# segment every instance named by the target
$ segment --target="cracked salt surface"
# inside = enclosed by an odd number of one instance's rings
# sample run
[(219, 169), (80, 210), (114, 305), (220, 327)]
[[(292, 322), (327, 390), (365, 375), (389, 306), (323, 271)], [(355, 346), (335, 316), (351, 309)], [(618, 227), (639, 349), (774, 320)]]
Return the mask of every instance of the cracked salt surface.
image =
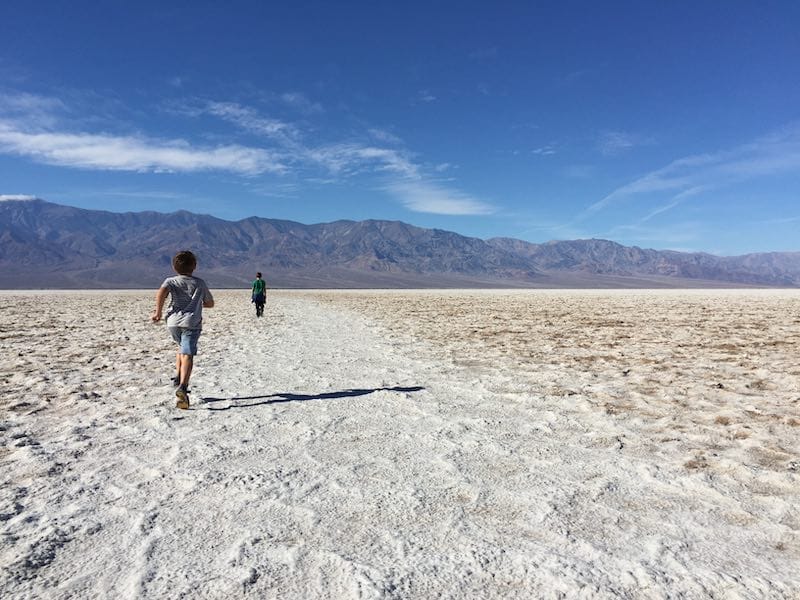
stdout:
[[(732, 303), (743, 350), (715, 346), (692, 358), (670, 355), (671, 338), (633, 332), (620, 350), (606, 346), (621, 333), (591, 320), (604, 298), (561, 292), (538, 310), (568, 305), (578, 322), (563, 314), (549, 326), (571, 339), (563, 344), (525, 323), (493, 332), (468, 307), (480, 306), (490, 320), (521, 307), (503, 298), (506, 294), (371, 293), (381, 318), (358, 293), (270, 292), (265, 318), (256, 320), (247, 292), (222, 292), (206, 315), (189, 411), (176, 411), (169, 381), (173, 350), (164, 328), (146, 323), (153, 301), (151, 292), (2, 293), (0, 316), (0, 482), (0, 591), (4, 598), (231, 598), (324, 598), (739, 597), (792, 598), (800, 595), (799, 475), (796, 412), (800, 326), (799, 295), (745, 295)], [(654, 332), (678, 310), (668, 302), (632, 293), (630, 311), (649, 310)], [(753, 313), (770, 319), (782, 313), (781, 346), (760, 326), (748, 327)], [(456, 324), (466, 314), (488, 343), (468, 338)], [(520, 338), (536, 335), (549, 359), (529, 353)], [(610, 357), (619, 351), (636, 361), (626, 374)], [(674, 365), (674, 373), (648, 371), (646, 358)], [(429, 316), (454, 309), (445, 320), (405, 314), (413, 305)], [(696, 398), (695, 411), (669, 412)], [(712, 388), (701, 379), (712, 374), (724, 388)], [(589, 341), (575, 337), (581, 329), (594, 331)], [(691, 344), (691, 333), (680, 330), (680, 343)], [(740, 351), (735, 361), (716, 360)], [(657, 379), (670, 376), (674, 389)]]

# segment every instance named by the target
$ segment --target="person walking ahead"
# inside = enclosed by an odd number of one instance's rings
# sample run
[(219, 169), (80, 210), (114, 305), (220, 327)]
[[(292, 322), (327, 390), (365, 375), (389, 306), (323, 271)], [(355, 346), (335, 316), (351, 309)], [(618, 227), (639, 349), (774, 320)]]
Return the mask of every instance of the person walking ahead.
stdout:
[(256, 316), (259, 317), (263, 316), (263, 313), (266, 297), (265, 298), (266, 284), (262, 277), (262, 273), (259, 271), (256, 275), (256, 279), (252, 283), (252, 302), (255, 303), (256, 309)]

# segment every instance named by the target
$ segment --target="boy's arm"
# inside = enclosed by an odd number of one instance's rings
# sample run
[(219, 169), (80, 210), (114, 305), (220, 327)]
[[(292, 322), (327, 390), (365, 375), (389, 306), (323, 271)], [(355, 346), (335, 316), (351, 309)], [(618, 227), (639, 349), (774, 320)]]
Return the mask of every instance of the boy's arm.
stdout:
[(209, 308), (214, 307), (214, 300), (212, 295), (210, 291), (206, 288), (203, 300), (203, 307), (205, 308)]
[(167, 287), (160, 287), (156, 294), (155, 300), (156, 304), (151, 319), (153, 322), (157, 322), (161, 321), (162, 317), (162, 313), (164, 304), (168, 295), (169, 291)]

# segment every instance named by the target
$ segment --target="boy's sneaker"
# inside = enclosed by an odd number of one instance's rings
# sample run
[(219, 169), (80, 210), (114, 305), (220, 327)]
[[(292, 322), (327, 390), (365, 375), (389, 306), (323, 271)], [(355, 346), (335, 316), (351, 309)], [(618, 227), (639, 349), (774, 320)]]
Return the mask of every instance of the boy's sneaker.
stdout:
[(176, 408), (186, 410), (189, 408), (189, 400), (188, 391), (185, 387), (180, 387), (176, 390), (175, 394), (177, 398)]
[(171, 381), (173, 385), (173, 386), (177, 387), (180, 386), (180, 376), (178, 375), (171, 377)]

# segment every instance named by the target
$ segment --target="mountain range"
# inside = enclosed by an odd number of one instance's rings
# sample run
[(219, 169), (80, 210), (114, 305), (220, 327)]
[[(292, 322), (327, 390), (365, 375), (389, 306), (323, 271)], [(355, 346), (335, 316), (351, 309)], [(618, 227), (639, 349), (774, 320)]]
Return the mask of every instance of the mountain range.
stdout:
[(76, 288), (152, 288), (171, 274), (170, 259), (178, 249), (192, 249), (200, 259), (197, 273), (215, 287), (247, 287), (257, 270), (263, 272), (270, 287), (327, 288), (493, 287), (665, 287), (800, 286), (800, 252), (763, 253), (732, 257), (626, 247), (611, 241), (595, 239), (533, 243), (509, 238), (477, 239), (438, 229), (425, 229), (397, 221), (344, 221), (307, 225), (290, 221), (253, 217), (233, 222), (185, 211), (166, 214), (154, 212), (121, 213), (82, 209), (36, 200), (0, 201), (0, 289)]

